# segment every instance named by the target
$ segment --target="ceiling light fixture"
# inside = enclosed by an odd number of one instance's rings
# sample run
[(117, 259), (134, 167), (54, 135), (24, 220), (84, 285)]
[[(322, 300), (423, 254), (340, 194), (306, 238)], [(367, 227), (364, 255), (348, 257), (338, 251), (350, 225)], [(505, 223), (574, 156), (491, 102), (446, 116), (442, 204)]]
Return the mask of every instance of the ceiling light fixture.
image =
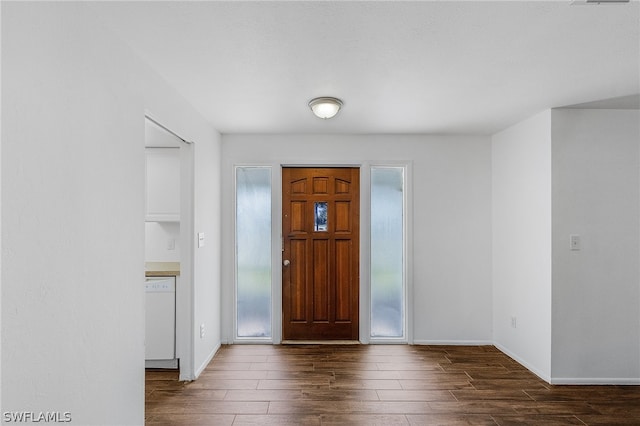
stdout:
[(309, 106), (315, 115), (320, 118), (324, 119), (328, 119), (334, 117), (338, 112), (344, 103), (340, 99), (333, 97), (319, 97), (313, 99), (309, 102)]

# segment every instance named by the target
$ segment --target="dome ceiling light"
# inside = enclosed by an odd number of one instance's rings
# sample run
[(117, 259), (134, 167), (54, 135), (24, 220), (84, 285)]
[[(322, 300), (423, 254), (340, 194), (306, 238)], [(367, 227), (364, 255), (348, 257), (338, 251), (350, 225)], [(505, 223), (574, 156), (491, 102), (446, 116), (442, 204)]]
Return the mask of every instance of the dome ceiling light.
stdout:
[(338, 112), (343, 104), (343, 103), (340, 99), (333, 97), (319, 97), (313, 99), (309, 102), (309, 106), (314, 114), (318, 117), (324, 119), (328, 119), (334, 117)]

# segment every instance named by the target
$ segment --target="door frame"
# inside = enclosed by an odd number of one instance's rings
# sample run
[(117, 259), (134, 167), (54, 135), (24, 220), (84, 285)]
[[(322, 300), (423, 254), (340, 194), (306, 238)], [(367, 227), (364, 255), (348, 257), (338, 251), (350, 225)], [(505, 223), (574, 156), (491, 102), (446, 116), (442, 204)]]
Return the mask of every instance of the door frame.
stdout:
[(359, 266), (360, 277), (359, 282), (359, 339), (361, 343), (369, 343), (370, 315), (370, 290), (363, 288), (363, 283), (369, 283), (370, 265), (368, 253), (370, 249), (369, 242), (369, 233), (362, 230), (368, 230), (370, 226), (369, 210), (370, 206), (370, 181), (369, 165), (358, 162), (351, 163), (347, 162), (313, 162), (302, 161), (281, 163), (272, 168), (272, 238), (275, 243), (272, 247), (272, 305), (273, 312), (272, 325), (272, 339), (274, 344), (282, 344), (283, 312), (282, 300), (283, 294), (282, 290), (283, 270), (282, 266), (283, 256), (282, 204), (283, 200), (282, 187), (282, 169), (286, 167), (323, 168), (358, 168), (360, 172), (360, 235)]
[[(233, 271), (233, 289), (229, 295), (230, 308), (228, 312), (227, 323), (230, 328), (227, 342), (236, 344), (251, 343), (259, 343), (282, 344), (282, 259), (282, 167), (354, 167), (360, 169), (360, 244), (359, 261), (360, 269), (359, 292), (359, 339), (362, 344), (376, 343), (413, 344), (413, 307), (410, 303), (413, 299), (413, 245), (412, 234), (413, 228), (412, 207), (412, 160), (401, 161), (393, 160), (365, 161), (324, 161), (294, 160), (281, 162), (261, 161), (251, 162), (247, 161), (231, 164), (231, 171), (233, 175), (232, 197), (233, 203), (232, 210), (235, 212), (235, 171), (237, 167), (271, 167), (271, 189), (272, 239), (271, 243), (272, 257), (272, 325), (271, 339), (250, 339), (237, 337), (235, 288), (237, 281)], [(405, 281), (405, 337), (401, 339), (371, 339), (370, 334), (371, 325), (370, 256), (371, 177), (370, 171), (373, 166), (384, 166), (403, 167), (405, 171), (405, 259), (404, 263)], [(235, 213), (232, 216), (233, 229), (235, 230)], [(235, 252), (232, 264), (236, 264)], [(235, 245), (235, 231), (232, 237)]]
[[(280, 183), (283, 191), (291, 185), (292, 180), (304, 176), (312, 187), (305, 188), (305, 195), (291, 193), (289, 200), (296, 200), (301, 197), (312, 206), (314, 201), (324, 200), (329, 204), (328, 208), (333, 210), (329, 217), (327, 232), (316, 233), (309, 230), (309, 219), (314, 217), (316, 213), (310, 213), (310, 218), (305, 215), (305, 231), (300, 234), (281, 235), (282, 247), (280, 251), (281, 255), (285, 254), (288, 240), (288, 257), (294, 265), (293, 241), (304, 237), (305, 247), (310, 251), (303, 256), (310, 262), (304, 267), (305, 275), (302, 283), (306, 287), (304, 305), (308, 309), (309, 297), (313, 300), (313, 308), (304, 311), (306, 325), (283, 321), (288, 311), (282, 305), (281, 316), (283, 323), (281, 329), (284, 334), (284, 327), (289, 329), (291, 340), (314, 341), (318, 335), (317, 340), (344, 340), (351, 341), (360, 339), (360, 279), (360, 213), (360, 185), (361, 167), (309, 167), (305, 166), (295, 167), (280, 166), (280, 172), (290, 171), (286, 183), (282, 178)], [(324, 302), (331, 304), (330, 299), (335, 303), (332, 307), (327, 307), (327, 318), (323, 321), (316, 321), (309, 316), (315, 317), (315, 299), (314, 292), (308, 286), (315, 288), (315, 284), (309, 273), (315, 278), (314, 255), (315, 241), (323, 241), (327, 243), (327, 258), (328, 266), (326, 280), (329, 291)], [(339, 280), (337, 276), (339, 262), (335, 258), (331, 259), (337, 253), (339, 242), (344, 238), (349, 238), (348, 286), (350, 295), (348, 299), (349, 321), (347, 325), (333, 316), (337, 314), (338, 296), (333, 299), (329, 292), (339, 290)], [(316, 176), (328, 176), (330, 183), (339, 179), (348, 179), (348, 198), (349, 202), (348, 219), (341, 224), (349, 224), (344, 235), (336, 229), (339, 223), (337, 211), (339, 203), (347, 199), (347, 194), (335, 193), (337, 187), (325, 189), (326, 193), (322, 195), (315, 192), (314, 184)], [(280, 286), (283, 292), (285, 287), (285, 272), (294, 266), (284, 267), (284, 260), (282, 264), (283, 279)], [(283, 225), (286, 221), (282, 213), (280, 217)], [(293, 219), (293, 212), (289, 205), (289, 212)], [(292, 286), (295, 278), (290, 278), (289, 282)], [(285, 209), (285, 204), (281, 203), (281, 208)], [(301, 331), (304, 337), (298, 336)]]

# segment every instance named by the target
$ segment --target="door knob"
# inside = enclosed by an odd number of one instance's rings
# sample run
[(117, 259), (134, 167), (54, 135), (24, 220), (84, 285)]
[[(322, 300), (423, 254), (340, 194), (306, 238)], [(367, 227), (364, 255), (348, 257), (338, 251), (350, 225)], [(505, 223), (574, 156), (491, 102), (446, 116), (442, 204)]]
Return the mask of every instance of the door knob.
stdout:
[(285, 266), (289, 266), (290, 264), (290, 260), (286, 259), (283, 261), (283, 265)]

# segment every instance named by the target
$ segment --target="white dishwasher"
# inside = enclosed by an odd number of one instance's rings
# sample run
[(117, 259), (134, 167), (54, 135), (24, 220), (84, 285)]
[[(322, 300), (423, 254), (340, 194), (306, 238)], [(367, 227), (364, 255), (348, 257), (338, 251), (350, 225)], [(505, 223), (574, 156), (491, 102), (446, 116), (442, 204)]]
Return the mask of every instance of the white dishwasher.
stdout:
[(145, 368), (178, 368), (175, 347), (175, 277), (147, 277), (145, 281)]

